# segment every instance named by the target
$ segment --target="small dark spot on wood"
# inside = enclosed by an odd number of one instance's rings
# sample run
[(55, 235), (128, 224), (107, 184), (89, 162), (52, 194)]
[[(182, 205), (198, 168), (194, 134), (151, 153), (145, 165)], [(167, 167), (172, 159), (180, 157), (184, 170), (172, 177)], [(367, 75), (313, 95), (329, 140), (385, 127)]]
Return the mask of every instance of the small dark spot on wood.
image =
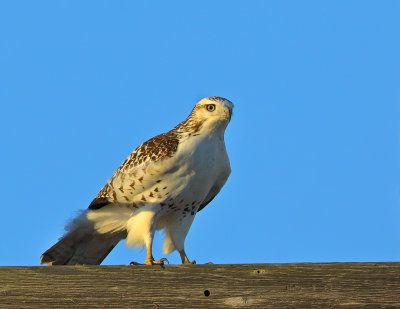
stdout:
[(205, 290), (204, 293), (205, 296), (208, 297), (210, 296), (210, 291), (209, 290)]

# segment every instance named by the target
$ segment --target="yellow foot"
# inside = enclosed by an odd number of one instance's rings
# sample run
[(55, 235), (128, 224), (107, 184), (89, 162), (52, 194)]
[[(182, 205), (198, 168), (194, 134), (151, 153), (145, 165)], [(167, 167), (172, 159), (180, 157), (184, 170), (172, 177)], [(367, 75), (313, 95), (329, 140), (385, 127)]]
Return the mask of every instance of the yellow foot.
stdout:
[(190, 262), (186, 256), (183, 262), (183, 264), (196, 264), (196, 261), (195, 260), (191, 261)]
[(164, 265), (164, 261), (166, 261), (169, 265), (169, 261), (165, 258), (163, 258), (161, 259), (157, 261), (156, 261), (153, 259), (145, 259), (147, 260), (143, 263), (146, 265)]

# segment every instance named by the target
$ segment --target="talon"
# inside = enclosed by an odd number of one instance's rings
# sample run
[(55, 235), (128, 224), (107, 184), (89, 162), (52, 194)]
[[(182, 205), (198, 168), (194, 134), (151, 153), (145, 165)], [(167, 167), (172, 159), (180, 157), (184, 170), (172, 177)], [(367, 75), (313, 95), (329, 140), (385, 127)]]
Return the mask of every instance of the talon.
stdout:
[(166, 261), (169, 265), (169, 261), (165, 258), (163, 258), (157, 261), (152, 260), (154, 259), (149, 259), (144, 262), (145, 265), (164, 265), (164, 261)]
[(153, 261), (154, 264), (159, 265), (164, 265), (164, 261), (166, 261), (169, 265), (169, 262), (167, 258), (163, 258), (157, 261)]

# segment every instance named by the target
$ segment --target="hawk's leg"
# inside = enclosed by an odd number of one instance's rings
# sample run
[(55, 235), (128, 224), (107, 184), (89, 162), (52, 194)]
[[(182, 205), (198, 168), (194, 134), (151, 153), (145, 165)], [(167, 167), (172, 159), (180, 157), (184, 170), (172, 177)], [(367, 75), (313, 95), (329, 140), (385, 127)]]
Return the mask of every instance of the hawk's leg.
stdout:
[(182, 262), (182, 264), (196, 264), (196, 260), (195, 262), (194, 260), (190, 262), (184, 250), (185, 249), (180, 249), (182, 250), (178, 250), (180, 254)]
[(152, 247), (154, 235), (154, 231), (152, 232), (150, 232), (148, 238), (147, 236), (146, 241), (147, 257), (144, 263), (146, 265), (164, 265), (165, 260), (168, 264), (170, 262), (165, 258), (163, 258), (157, 261), (155, 261), (152, 255)]

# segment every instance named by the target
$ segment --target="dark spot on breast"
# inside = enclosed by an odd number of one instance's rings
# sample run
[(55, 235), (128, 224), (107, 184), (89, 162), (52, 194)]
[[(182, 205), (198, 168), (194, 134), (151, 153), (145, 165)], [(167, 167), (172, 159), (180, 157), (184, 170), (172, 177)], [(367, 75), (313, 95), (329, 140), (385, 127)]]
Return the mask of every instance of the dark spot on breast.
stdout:
[(160, 206), (163, 207), (167, 204), (164, 203), (160, 203)]
[(160, 180), (155, 181), (158, 183), (159, 183), (162, 181)]
[(183, 203), (184, 200), (183, 199), (179, 201), (181, 202), (178, 203)]
[(193, 201), (192, 204), (193, 205), (197, 202), (195, 201)]
[(174, 205), (174, 203), (168, 205), (169, 207), (173, 207)]
[(167, 189), (167, 186), (163, 188), (163, 190)]
[(156, 156), (152, 156), (151, 158), (154, 162), (155, 160), (156, 162), (157, 158)]
[(118, 189), (123, 193), (124, 193), (123, 186), (121, 185)]
[(150, 192), (149, 197), (154, 197), (152, 192)]
[(147, 201), (144, 195), (142, 195), (141, 200), (143, 201)]
[(170, 193), (168, 192), (164, 195), (166, 196)]
[(184, 208), (185, 213), (186, 212), (189, 212), (189, 208), (185, 207), (187, 208)]
[(157, 186), (154, 190), (154, 192), (159, 192), (159, 190)]
[(138, 179), (141, 184), (144, 178), (143, 176), (142, 176)]

